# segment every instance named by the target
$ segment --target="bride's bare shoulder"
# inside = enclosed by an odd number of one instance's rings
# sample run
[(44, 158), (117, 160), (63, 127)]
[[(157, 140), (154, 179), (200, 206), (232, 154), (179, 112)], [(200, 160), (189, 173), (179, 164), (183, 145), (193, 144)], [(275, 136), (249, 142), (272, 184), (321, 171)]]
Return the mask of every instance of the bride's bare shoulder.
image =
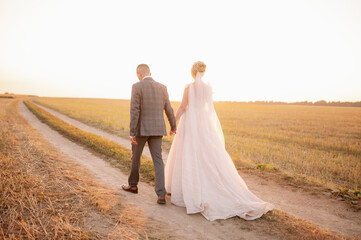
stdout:
[(192, 84), (193, 83), (188, 83), (190, 84), (186, 84), (186, 86), (185, 86), (183, 95), (186, 96), (184, 95), (188, 95), (189, 89)]
[(190, 83), (186, 84), (186, 85), (184, 90), (187, 91), (188, 91), (188, 90), (193, 83)]

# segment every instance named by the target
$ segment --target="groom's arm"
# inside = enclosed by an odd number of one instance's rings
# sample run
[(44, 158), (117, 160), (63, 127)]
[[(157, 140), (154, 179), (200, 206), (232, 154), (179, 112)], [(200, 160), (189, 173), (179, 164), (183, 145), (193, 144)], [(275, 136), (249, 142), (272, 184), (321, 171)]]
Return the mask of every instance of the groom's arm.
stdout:
[(164, 106), (165, 112), (171, 127), (171, 131), (175, 132), (176, 130), (176, 122), (173, 110), (170, 103), (168, 92), (167, 93), (167, 89), (164, 85), (164, 94), (165, 108)]
[(135, 136), (137, 131), (138, 121), (139, 123), (140, 109), (140, 104), (141, 100), (140, 91), (137, 87), (135, 83), (132, 87), (131, 101), (130, 112), (130, 136)]

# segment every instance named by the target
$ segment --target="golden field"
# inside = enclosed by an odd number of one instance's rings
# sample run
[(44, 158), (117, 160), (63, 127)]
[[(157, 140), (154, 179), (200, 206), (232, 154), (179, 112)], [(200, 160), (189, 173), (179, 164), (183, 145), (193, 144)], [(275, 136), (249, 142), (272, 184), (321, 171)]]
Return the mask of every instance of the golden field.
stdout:
[[(347, 107), (333, 107), (286, 105), (260, 105), (243, 103), (223, 102), (216, 102), (215, 107), (223, 128), (226, 142), (226, 147), (237, 167), (251, 167), (255, 166), (269, 168), (276, 168), (290, 176), (301, 176), (313, 181), (351, 189), (359, 189), (361, 185), (361, 108)], [(128, 136), (129, 128), (129, 100), (103, 99), (59, 98), (36, 98), (35, 102), (51, 108), (85, 123), (122, 136)], [(179, 105), (178, 101), (171, 103), (175, 111)], [(167, 136), (164, 142), (171, 142), (172, 138)]]
[[(173, 235), (169, 235), (169, 226), (162, 224), (155, 220), (146, 218), (141, 211), (132, 204), (128, 205), (117, 192), (109, 189), (98, 183), (91, 173), (82, 168), (56, 149), (22, 118), (19, 112), (19, 99), (0, 99), (0, 122), (3, 126), (0, 130), (0, 180), (0, 207), (2, 214), (0, 220), (0, 235), (2, 239), (167, 239), (172, 236), (176, 239), (184, 239)], [(303, 239), (346, 239), (340, 235), (301, 219), (292, 216), (280, 210), (276, 209), (255, 221), (239, 221), (236, 217), (231, 221), (242, 229), (250, 229), (263, 232), (272, 238)], [(75, 142), (83, 145), (90, 150), (101, 154), (117, 168), (129, 172), (129, 155), (130, 151), (107, 140), (76, 128), (53, 116), (25, 99), (24, 104), (40, 120), (64, 136)], [(153, 169), (144, 169), (151, 161), (144, 161), (141, 172), (143, 177), (150, 181), (149, 174)], [(158, 236), (153, 238), (149, 234)]]

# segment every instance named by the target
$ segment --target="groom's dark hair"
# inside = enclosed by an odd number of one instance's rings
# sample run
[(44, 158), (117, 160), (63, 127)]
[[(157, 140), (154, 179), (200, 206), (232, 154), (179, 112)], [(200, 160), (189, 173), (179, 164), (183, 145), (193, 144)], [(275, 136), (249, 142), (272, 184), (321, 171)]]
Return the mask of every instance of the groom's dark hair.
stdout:
[(137, 72), (148, 73), (150, 73), (150, 69), (148, 65), (146, 64), (139, 64), (137, 67)]

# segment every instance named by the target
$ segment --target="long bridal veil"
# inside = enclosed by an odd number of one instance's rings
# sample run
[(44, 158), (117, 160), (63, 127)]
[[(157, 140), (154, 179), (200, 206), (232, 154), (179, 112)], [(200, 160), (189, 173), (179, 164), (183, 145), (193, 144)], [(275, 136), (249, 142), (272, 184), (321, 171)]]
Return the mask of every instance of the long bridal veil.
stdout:
[(179, 122), (177, 134), (174, 139), (169, 153), (165, 171), (165, 179), (167, 192), (171, 193), (171, 199), (172, 203), (178, 206), (186, 207), (188, 214), (200, 212), (209, 220), (224, 219), (237, 215), (247, 220), (251, 220), (259, 217), (273, 208), (273, 205), (261, 200), (248, 190), (247, 186), (238, 173), (231, 158), (225, 148), (224, 135), (217, 115), (213, 106), (212, 88), (202, 80), (203, 73), (198, 72), (194, 82), (188, 86), (188, 106), (181, 118)]

